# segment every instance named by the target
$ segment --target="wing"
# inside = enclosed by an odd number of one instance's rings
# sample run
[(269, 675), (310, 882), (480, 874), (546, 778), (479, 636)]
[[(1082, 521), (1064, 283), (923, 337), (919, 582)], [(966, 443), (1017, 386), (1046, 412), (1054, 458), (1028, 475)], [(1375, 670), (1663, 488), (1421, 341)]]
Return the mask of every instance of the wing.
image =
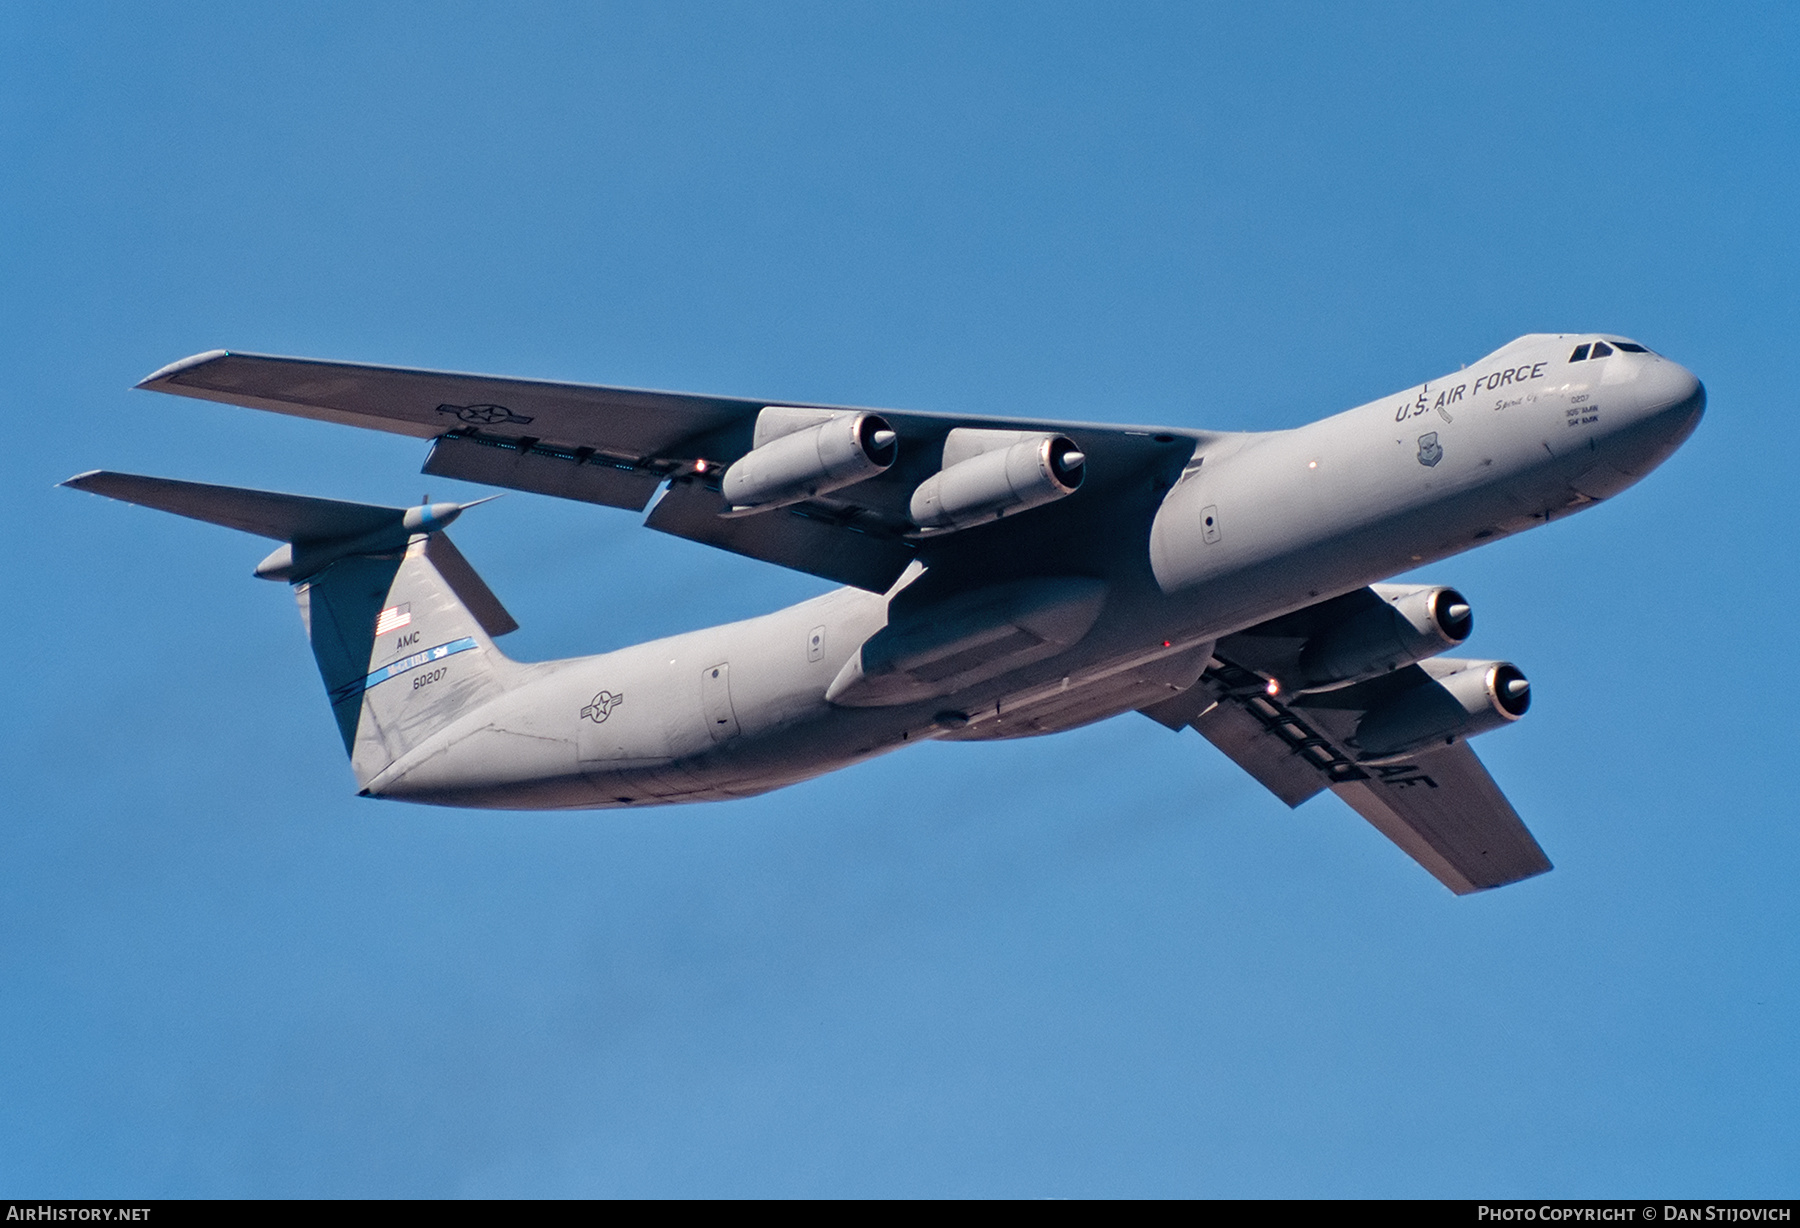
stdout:
[(1417, 757), (1397, 771), (1390, 768), (1364, 779), (1333, 784), (1333, 791), (1398, 846), (1454, 892), (1464, 894), (1500, 886), (1545, 873), (1554, 867), (1469, 745), (1461, 742)]
[[(723, 469), (750, 449), (756, 416), (768, 405), (855, 411), (855, 407), (698, 395), (212, 351), (169, 365), (143, 380), (137, 387), (434, 440), (426, 473), (642, 511), (665, 482), (669, 485), (646, 522), (655, 529), (874, 591), (885, 591), (913, 559), (934, 553), (952, 563), (957, 555), (1015, 560), (1020, 568), (1043, 562), (1030, 556), (1072, 539), (1054, 524), (1060, 518), (1131, 513), (1111, 494), (1174, 479), (1208, 433), (1150, 428), (958, 417), (880, 410), (899, 436), (899, 461), (877, 477), (792, 507), (736, 519), (722, 518), (718, 482)], [(915, 541), (907, 507), (912, 491), (940, 467), (945, 435), (958, 425), (1067, 433), (1088, 457), (1088, 481), (1071, 497), (1031, 515), (1035, 534), (1016, 535), (1009, 521), (950, 535), (934, 546)]]
[(1282, 659), (1314, 628), (1380, 599), (1367, 588), (1222, 640), (1198, 686), (1143, 712), (1173, 729), (1191, 725), (1291, 808), (1329, 788), (1435, 877), (1459, 895), (1509, 884), (1551, 870), (1552, 864), (1466, 741), (1434, 749), (1399, 762), (1370, 765), (1357, 761), (1349, 742), (1361, 715), (1384, 698), (1425, 678), (1417, 665), (1344, 690), (1287, 701), (1268, 694), (1266, 676), (1243, 663)]

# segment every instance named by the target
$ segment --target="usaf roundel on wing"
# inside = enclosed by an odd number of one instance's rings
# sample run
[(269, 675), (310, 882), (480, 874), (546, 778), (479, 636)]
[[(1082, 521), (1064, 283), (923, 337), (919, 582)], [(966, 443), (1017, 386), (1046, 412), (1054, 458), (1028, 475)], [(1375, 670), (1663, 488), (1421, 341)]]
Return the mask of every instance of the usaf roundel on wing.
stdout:
[(487, 426), (506, 424), (530, 424), (533, 420), (532, 416), (518, 415), (504, 406), (496, 404), (477, 404), (460, 406), (451, 404), (438, 405), (436, 412), (442, 414), (451, 414), (464, 423)]

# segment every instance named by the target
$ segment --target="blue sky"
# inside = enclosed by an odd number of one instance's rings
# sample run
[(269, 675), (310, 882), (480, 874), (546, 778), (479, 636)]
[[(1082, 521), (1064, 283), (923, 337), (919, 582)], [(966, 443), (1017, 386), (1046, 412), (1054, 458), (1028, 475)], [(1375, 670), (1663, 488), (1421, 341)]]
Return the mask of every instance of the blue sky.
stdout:
[[(0, 346), (12, 440), (0, 455), (4, 704), (0, 752), (0, 1195), (729, 1194), (1792, 1196), (1800, 1179), (1795, 778), (1795, 400), (1800, 21), (1788, 6), (621, 5), (182, 7), (7, 4), (0, 20)], [(802, 400), (1240, 429), (1290, 427), (1455, 368), (1523, 332), (1582, 329), (1630, 334), (1693, 368), (1712, 397), (1699, 434), (1641, 487), (1580, 516), (1431, 568), (1475, 600), (1474, 652), (1516, 660), (1535, 681), (1531, 717), (1477, 745), (1559, 867), (1543, 879), (1459, 901), (1329, 796), (1290, 813), (1208, 746), (1134, 716), (1019, 745), (921, 747), (768, 797), (723, 805), (598, 815), (467, 814), (358, 800), (287, 591), (249, 577), (263, 544), (51, 486), (103, 466), (389, 503), (466, 493), (418, 474), (419, 443), (128, 390), (165, 361), (216, 347)], [(466, 517), (454, 536), (524, 626), (506, 645), (527, 660), (588, 652), (768, 610), (821, 591), (821, 583), (645, 531), (630, 514), (516, 494)]]

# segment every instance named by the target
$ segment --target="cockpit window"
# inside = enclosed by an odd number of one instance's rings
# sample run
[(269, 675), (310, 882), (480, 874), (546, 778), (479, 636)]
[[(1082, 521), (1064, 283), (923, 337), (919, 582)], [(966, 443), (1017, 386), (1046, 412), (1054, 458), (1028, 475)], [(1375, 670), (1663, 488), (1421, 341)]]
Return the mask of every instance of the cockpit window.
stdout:
[(1603, 340), (1577, 346), (1571, 354), (1568, 361), (1572, 363), (1586, 360), (1590, 358), (1597, 359), (1613, 354), (1615, 350), (1630, 353), (1654, 353), (1643, 346), (1632, 342), (1617, 342), (1609, 344)]

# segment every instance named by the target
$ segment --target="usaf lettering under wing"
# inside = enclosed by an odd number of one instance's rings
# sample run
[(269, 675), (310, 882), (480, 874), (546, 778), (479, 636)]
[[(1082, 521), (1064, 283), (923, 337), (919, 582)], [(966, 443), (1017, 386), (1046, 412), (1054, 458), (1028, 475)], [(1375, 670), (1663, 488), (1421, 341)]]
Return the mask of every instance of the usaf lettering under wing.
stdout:
[(1626, 489), (1671, 454), (1699, 423), (1705, 390), (1685, 368), (1619, 336), (1525, 336), (1463, 370), (1295, 430), (1237, 433), (944, 416), (619, 389), (212, 351), (156, 371), (140, 387), (431, 439), (424, 472), (640, 511), (652, 528), (828, 578), (848, 587), (776, 613), (592, 657), (527, 664), (508, 659), (493, 641), (517, 625), (442, 532), (467, 505), (388, 508), (106, 472), (79, 475), (66, 485), (262, 535), (280, 543), (255, 574), (292, 584), (362, 794), (458, 806), (601, 809), (759, 794), (926, 738), (970, 741), (1049, 734), (1136, 709), (1175, 731), (1191, 726), (1291, 807), (1329, 788), (1454, 892), (1469, 893), (1545, 872), (1551, 864), (1466, 742), (1525, 715), (1531, 687), (1512, 663), (1451, 657), (1473, 631), (1471, 602), (1454, 589), (1385, 578), (1573, 512)]

